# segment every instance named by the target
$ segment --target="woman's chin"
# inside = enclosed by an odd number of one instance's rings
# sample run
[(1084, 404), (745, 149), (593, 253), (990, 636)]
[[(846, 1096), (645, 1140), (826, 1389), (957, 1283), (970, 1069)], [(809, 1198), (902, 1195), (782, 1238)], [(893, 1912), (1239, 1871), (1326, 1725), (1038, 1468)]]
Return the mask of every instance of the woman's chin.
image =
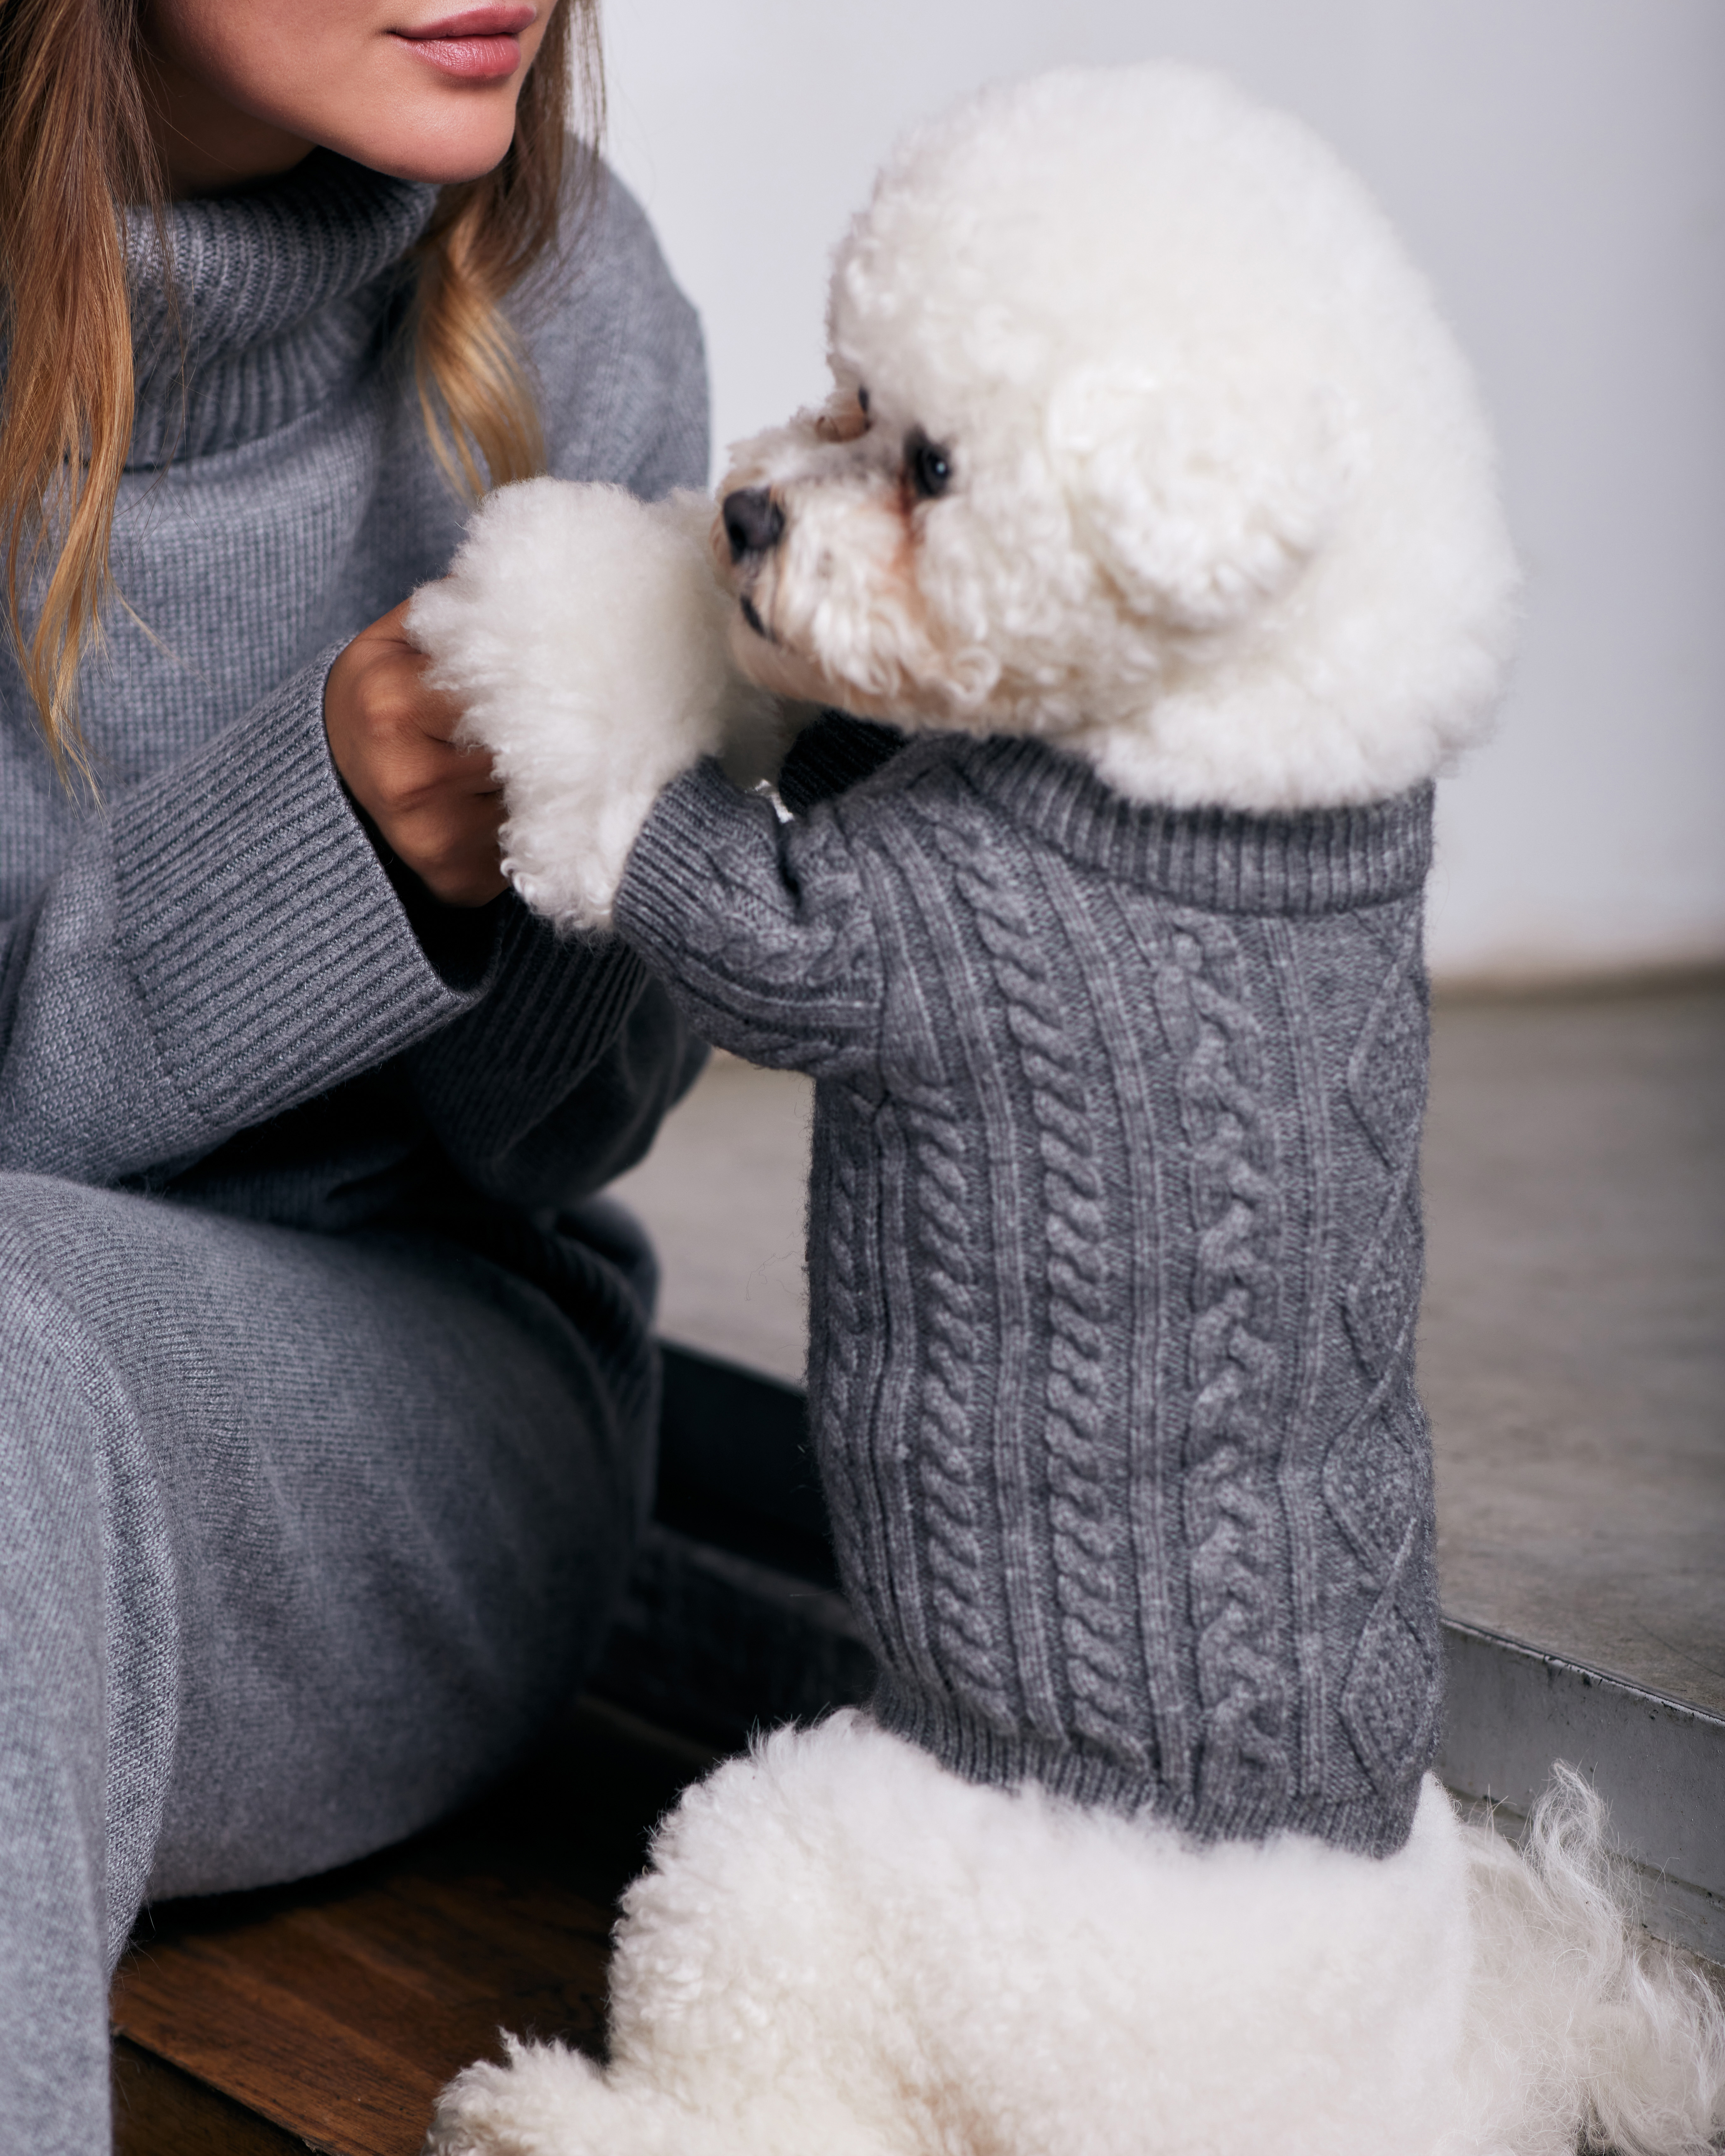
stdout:
[(405, 181), (444, 185), (475, 179), (495, 169), (506, 154), (515, 131), (514, 96), (464, 90), (436, 92), (347, 126), (331, 127), (322, 134), (323, 146), (372, 170)]

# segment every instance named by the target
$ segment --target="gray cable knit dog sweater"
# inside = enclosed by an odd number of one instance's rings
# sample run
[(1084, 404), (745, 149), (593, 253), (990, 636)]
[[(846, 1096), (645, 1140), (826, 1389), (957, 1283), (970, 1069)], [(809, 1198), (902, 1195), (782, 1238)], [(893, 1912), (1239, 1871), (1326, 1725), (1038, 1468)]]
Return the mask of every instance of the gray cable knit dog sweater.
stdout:
[(1038, 742), (921, 739), (857, 785), (787, 824), (705, 764), (661, 798), (630, 856), (615, 919), (707, 1036), (756, 1062), (810, 1070), (818, 1081), (809, 1241), (814, 1311), (810, 1404), (845, 1583), (880, 1664), (875, 1716), (972, 1779), (1040, 1782), (1080, 1800), (1153, 1810), (1204, 1839), (1295, 1829), (1378, 1855), (1403, 1844), (1438, 1732), (1441, 1679), (1430, 1447), (1412, 1368), (1422, 1254), (1417, 1155), (1428, 1058), (1420, 897), (1430, 853), (1430, 789), (1373, 807), (1267, 819), (1134, 804)]

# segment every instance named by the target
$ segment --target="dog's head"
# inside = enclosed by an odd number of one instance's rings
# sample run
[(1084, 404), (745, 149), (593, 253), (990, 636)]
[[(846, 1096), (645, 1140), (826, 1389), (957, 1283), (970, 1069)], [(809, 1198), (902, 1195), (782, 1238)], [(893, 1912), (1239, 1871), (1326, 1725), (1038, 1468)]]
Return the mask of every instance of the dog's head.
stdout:
[(1142, 797), (1267, 808), (1378, 797), (1420, 778), (1481, 727), (1493, 699), (1512, 624), (1514, 570), (1496, 499), (1490, 444), (1465, 369), (1425, 289), (1363, 191), (1306, 129), (1194, 70), (1164, 67), (1060, 73), (983, 95), (903, 146), (838, 254), (829, 313), (834, 394), (827, 405), (736, 449), (715, 539), (737, 595), (737, 655), (765, 686), (920, 728), (1042, 734), (1086, 753), (1114, 783)]

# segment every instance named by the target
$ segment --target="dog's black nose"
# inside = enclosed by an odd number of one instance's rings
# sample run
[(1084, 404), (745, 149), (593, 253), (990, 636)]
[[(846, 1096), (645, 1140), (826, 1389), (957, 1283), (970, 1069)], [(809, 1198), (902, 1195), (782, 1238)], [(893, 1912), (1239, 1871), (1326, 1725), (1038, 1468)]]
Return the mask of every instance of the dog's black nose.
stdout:
[(765, 552), (776, 545), (784, 529), (783, 514), (765, 488), (734, 490), (726, 496), (722, 506), (724, 526), (732, 560), (739, 562), (746, 555)]

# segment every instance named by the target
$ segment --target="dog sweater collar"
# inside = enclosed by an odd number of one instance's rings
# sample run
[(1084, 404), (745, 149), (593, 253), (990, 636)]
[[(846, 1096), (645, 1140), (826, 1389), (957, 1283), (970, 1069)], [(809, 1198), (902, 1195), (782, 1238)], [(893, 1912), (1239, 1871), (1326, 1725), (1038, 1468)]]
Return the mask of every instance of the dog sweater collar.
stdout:
[(1214, 808), (1178, 808), (1132, 800), (1109, 788), (1085, 762), (1034, 739), (992, 739), (966, 747), (960, 757), (971, 783), (1008, 817), (1078, 865), (1180, 903), (1225, 914), (1321, 915), (1400, 900), (1421, 890), (1430, 864), (1433, 788), (1430, 783), (1394, 799), (1368, 804), (1264, 816)]

